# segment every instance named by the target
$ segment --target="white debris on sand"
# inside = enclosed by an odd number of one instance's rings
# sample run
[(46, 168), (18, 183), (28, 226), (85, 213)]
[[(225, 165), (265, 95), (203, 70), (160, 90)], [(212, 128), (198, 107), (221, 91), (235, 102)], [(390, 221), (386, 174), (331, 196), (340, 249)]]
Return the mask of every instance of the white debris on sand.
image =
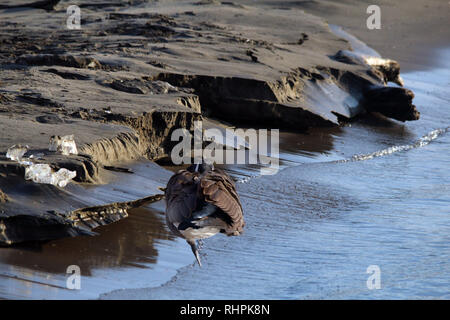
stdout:
[(27, 146), (23, 146), (19, 144), (18, 145), (14, 145), (7, 149), (6, 157), (14, 161), (16, 161), (20, 162), (24, 154), (28, 151), (29, 147)]
[(31, 180), (36, 183), (51, 184), (60, 187), (65, 187), (72, 179), (76, 177), (76, 171), (71, 171), (67, 169), (62, 168), (55, 172), (52, 169), (48, 164), (32, 164), (27, 166), (25, 170), (25, 180)]
[(64, 155), (68, 155), (72, 154), (77, 155), (78, 153), (75, 141), (74, 140), (74, 135), (67, 135), (65, 136), (53, 136), (50, 138), (49, 151), (61, 152)]
[[(7, 151), (6, 157), (14, 161), (16, 161), (20, 164), (25, 167), (25, 180), (31, 180), (36, 183), (51, 184), (60, 187), (65, 187), (72, 179), (76, 177), (76, 171), (71, 171), (67, 169), (63, 168), (60, 169), (56, 172), (53, 171), (49, 164), (37, 164), (32, 161), (36, 158), (39, 159), (44, 155), (41, 153), (33, 154), (28, 157), (23, 157), (28, 151), (29, 147), (18, 144), (10, 147)], [(59, 151), (66, 155), (73, 154), (77, 154), (76, 146), (72, 136), (57, 137), (59, 139), (53, 139), (53, 141), (57, 141), (53, 145)], [(52, 138), (51, 140), (51, 146), (52, 148)]]

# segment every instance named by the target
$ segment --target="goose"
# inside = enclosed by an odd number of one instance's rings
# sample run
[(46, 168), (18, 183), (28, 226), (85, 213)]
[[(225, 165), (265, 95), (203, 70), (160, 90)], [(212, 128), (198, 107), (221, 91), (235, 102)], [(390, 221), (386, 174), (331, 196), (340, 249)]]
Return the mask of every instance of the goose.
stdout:
[(229, 236), (237, 236), (243, 233), (244, 223), (243, 212), (239, 197), (236, 191), (234, 182), (224, 171), (206, 163), (192, 165), (186, 169), (179, 170), (169, 179), (165, 192), (166, 210), (165, 214), (166, 222), (170, 230), (177, 236), (185, 239), (190, 246), (195, 257), (200, 267), (202, 266), (197, 245), (197, 241), (213, 236), (218, 233), (223, 233)]

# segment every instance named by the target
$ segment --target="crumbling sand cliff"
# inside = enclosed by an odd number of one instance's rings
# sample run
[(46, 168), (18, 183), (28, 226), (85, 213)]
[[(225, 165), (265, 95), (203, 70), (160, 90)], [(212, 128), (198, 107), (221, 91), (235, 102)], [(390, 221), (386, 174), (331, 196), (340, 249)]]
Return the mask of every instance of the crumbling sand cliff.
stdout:
[[(139, 199), (128, 198), (118, 203), (90, 203), (78, 195), (65, 192), (58, 187), (46, 185), (30, 186), (34, 182), (24, 181), (24, 166), (5, 157), (6, 150), (13, 144), (28, 144), (30, 154), (41, 154), (36, 161), (50, 164), (54, 169), (65, 168), (77, 172), (75, 180), (78, 185), (107, 183), (115, 164), (139, 159), (157, 160), (166, 157), (170, 150), (170, 135), (177, 127), (192, 130), (194, 121), (210, 117), (236, 126), (240, 125), (291, 130), (303, 130), (318, 126), (337, 126), (367, 112), (377, 112), (400, 121), (418, 120), (419, 114), (412, 102), (413, 92), (389, 82), (399, 82), (399, 65), (392, 61), (373, 63), (354, 51), (350, 42), (335, 34), (322, 19), (297, 10), (268, 10), (227, 2), (208, 1), (172, 3), (134, 3), (126, 6), (122, 1), (78, 1), (82, 13), (81, 30), (69, 30), (65, 26), (67, 1), (44, 2), (32, 9), (14, 10), (0, 7), (0, 130), (0, 243), (7, 244), (29, 240), (38, 240), (91, 233), (92, 228), (126, 217), (126, 209), (146, 202), (159, 200), (160, 196)], [(51, 135), (75, 134), (80, 154), (65, 156), (47, 150)], [(43, 201), (44, 205), (20, 202), (17, 195), (31, 187), (39, 199), (49, 192), (65, 201)], [(148, 195), (156, 193), (157, 181)]]

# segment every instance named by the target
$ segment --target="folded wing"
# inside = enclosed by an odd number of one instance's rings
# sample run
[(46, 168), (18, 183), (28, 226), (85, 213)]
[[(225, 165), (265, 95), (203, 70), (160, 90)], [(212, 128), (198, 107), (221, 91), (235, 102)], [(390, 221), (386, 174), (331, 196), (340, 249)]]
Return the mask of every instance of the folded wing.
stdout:
[(226, 173), (219, 169), (216, 169), (205, 174), (200, 181), (200, 190), (203, 195), (205, 201), (214, 205), (221, 209), (226, 214), (225, 221), (227, 222), (228, 226), (224, 232), (228, 235), (238, 235), (242, 233), (245, 223), (243, 217), (243, 213), (241, 204), (235, 188), (234, 182), (231, 179)]
[(176, 226), (184, 221), (191, 218), (192, 214), (196, 207), (197, 197), (197, 193), (199, 182), (198, 174), (192, 173), (185, 170), (181, 170), (174, 174), (170, 179), (167, 185), (167, 188), (165, 192), (166, 200), (166, 219), (171, 230), (177, 235), (182, 236)]

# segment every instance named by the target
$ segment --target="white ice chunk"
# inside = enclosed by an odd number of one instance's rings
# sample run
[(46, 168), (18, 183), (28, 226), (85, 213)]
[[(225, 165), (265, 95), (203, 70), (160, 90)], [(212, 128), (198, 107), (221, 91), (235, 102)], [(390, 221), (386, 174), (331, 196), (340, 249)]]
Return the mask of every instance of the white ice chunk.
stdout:
[(27, 146), (23, 146), (19, 144), (20, 145), (14, 145), (12, 146), (8, 149), (6, 154), (7, 158), (8, 158), (14, 161), (20, 161), (23, 156), (28, 150), (29, 147)]
[(35, 164), (27, 167), (26, 166), (25, 173), (25, 179), (28, 180), (32, 180), (33, 182), (40, 183), (44, 183), (51, 184), (52, 172), (52, 170), (48, 164)]
[(56, 181), (56, 185), (60, 187), (65, 187), (70, 181), (76, 177), (76, 171), (71, 171), (65, 168), (61, 168), (55, 173), (53, 175)]
[(63, 168), (60, 169), (55, 173), (48, 164), (33, 164), (25, 168), (25, 180), (31, 180), (36, 183), (51, 184), (60, 187), (65, 187), (72, 179), (76, 177), (76, 171), (71, 171), (67, 169)]
[(49, 151), (55, 151), (60, 152), (64, 155), (74, 154), (77, 155), (78, 153), (75, 141), (74, 140), (74, 135), (67, 135), (65, 136), (53, 136), (50, 138)]

